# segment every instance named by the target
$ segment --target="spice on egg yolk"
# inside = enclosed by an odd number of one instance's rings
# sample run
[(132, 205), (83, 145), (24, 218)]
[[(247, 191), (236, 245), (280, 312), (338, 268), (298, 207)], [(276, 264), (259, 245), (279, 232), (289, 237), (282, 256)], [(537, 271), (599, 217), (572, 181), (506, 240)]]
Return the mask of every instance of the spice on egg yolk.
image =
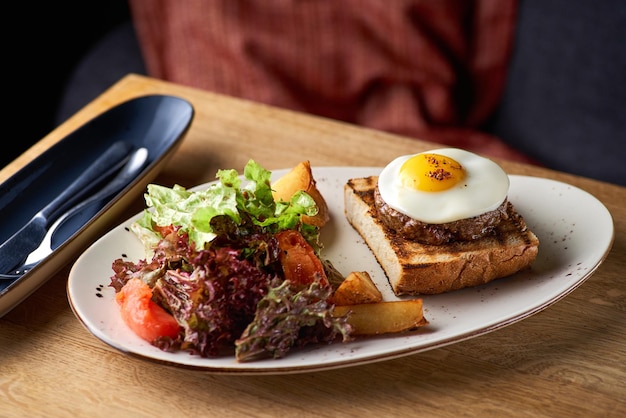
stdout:
[(425, 192), (436, 192), (446, 190), (454, 186), (458, 183), (463, 180), (466, 174), (464, 169), (460, 163), (449, 157), (437, 154), (427, 153), (415, 155), (403, 163), (399, 171), (400, 181), (406, 187)]

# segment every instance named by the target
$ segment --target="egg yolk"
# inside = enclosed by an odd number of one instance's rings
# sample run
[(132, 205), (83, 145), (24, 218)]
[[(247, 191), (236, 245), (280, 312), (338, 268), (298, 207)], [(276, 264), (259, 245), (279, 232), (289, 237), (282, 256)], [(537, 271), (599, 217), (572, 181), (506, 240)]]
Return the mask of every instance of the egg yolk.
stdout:
[(426, 192), (434, 192), (446, 190), (452, 187), (464, 179), (465, 175), (465, 171), (461, 164), (451, 158), (437, 154), (427, 153), (413, 156), (403, 163), (399, 172), (401, 183), (406, 187)]

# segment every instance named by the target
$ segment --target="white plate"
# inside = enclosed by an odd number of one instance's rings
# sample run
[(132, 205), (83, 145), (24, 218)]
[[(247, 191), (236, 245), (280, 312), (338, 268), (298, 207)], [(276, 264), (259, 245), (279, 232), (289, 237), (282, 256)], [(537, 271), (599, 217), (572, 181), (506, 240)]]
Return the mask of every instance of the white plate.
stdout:
[[(219, 373), (251, 374), (290, 373), (343, 367), (394, 358), (458, 342), (490, 332), (526, 318), (550, 306), (570, 293), (588, 278), (605, 258), (613, 243), (613, 222), (610, 214), (604, 205), (589, 193), (567, 184), (545, 179), (511, 175), (510, 199), (539, 238), (541, 243), (537, 260), (530, 270), (486, 285), (439, 295), (423, 297), (425, 314), (430, 324), (416, 332), (357, 340), (349, 343), (338, 343), (291, 351), (286, 358), (237, 363), (232, 356), (212, 359), (202, 358), (184, 352), (174, 353), (163, 352), (137, 337), (122, 321), (114, 299), (114, 289), (108, 286), (112, 274), (111, 265), (114, 259), (124, 256), (135, 261), (143, 257), (143, 251), (139, 242), (128, 229), (134, 218), (122, 224), (100, 239), (79, 258), (71, 270), (68, 283), (68, 297), (74, 313), (90, 332), (107, 344), (125, 353), (165, 364)], [(345, 220), (343, 209), (343, 186), (348, 178), (379, 174), (381, 168), (361, 167), (322, 167), (313, 170), (319, 188), (327, 200), (332, 220), (323, 230), (324, 254), (342, 273), (368, 270), (388, 301), (396, 299), (381, 268), (360, 237)], [(286, 172), (280, 169), (274, 173), (275, 179)]]

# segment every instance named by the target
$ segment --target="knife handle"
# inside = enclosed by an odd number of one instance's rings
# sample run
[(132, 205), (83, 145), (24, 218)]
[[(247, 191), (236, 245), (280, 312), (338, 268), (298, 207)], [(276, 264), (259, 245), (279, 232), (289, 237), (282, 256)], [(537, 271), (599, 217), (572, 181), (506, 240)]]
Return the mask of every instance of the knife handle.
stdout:
[(110, 173), (111, 168), (119, 166), (120, 161), (127, 157), (132, 146), (125, 141), (118, 141), (114, 143), (101, 155), (60, 194), (43, 208), (39, 211), (38, 215), (42, 216), (48, 222), (52, 221), (56, 216), (75, 204), (94, 183), (103, 178)]

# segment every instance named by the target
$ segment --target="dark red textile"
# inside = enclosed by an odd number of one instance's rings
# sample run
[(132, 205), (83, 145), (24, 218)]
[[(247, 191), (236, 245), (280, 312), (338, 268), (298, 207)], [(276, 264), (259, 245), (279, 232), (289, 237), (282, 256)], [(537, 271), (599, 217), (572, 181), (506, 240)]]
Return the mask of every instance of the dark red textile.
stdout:
[(182, 84), (296, 110), (496, 156), (519, 160), (527, 159), (496, 138), (479, 131), (496, 107), (502, 94), (513, 37), (517, 3), (513, 0), (391, 0), (269, 0), (130, 0), (131, 11), (149, 75)]

